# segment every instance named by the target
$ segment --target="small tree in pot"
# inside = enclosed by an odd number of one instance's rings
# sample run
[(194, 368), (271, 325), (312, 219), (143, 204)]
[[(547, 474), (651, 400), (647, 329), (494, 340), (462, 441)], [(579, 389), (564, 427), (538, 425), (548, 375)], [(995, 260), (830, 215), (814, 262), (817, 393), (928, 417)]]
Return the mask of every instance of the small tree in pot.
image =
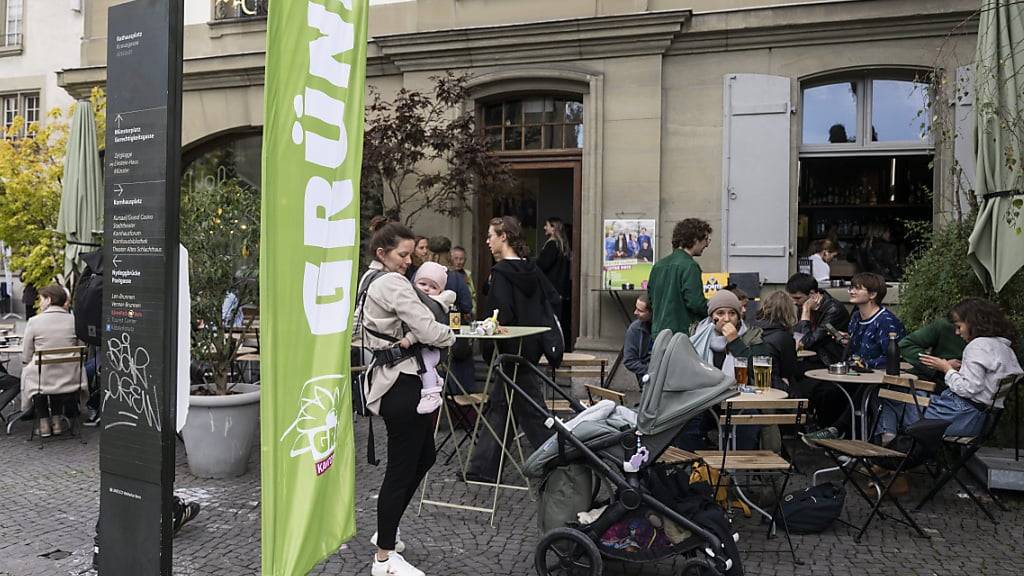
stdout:
[[(257, 428), (259, 411), (259, 389), (257, 385), (231, 382), (232, 364), (244, 334), (232, 333), (243, 307), (258, 302), (258, 258), (260, 192), (238, 178), (227, 178), (208, 186), (183, 190), (180, 216), (182, 241), (189, 251), (192, 339), (192, 354), (213, 376), (204, 386), (194, 386), (189, 403), (189, 414), (182, 432), (191, 471), (199, 477), (224, 478), (243, 474), (246, 470)], [(251, 328), (252, 318), (242, 322), (242, 328)]]
[(228, 179), (214, 186), (183, 192), (181, 200), (181, 239), (189, 253), (192, 326), (192, 357), (213, 375), (205, 390), (212, 394), (225, 395), (231, 392), (232, 362), (243, 339), (232, 327), (251, 328), (252, 316), (239, 323), (243, 307), (258, 303), (258, 259), (260, 231), (260, 192), (237, 179)]

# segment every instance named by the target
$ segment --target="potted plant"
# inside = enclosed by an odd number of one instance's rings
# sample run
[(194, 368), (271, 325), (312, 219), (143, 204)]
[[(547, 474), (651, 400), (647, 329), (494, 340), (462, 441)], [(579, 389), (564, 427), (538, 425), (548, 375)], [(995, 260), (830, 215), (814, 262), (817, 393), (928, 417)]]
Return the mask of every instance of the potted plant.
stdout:
[(259, 385), (238, 382), (233, 366), (236, 353), (252, 327), (253, 316), (244, 316), (243, 309), (258, 302), (258, 256), (260, 209), (260, 192), (237, 178), (228, 178), (207, 186), (201, 186), (182, 191), (180, 220), (182, 242), (189, 251), (189, 270), (193, 365), (202, 368), (203, 384), (193, 383), (188, 416), (182, 432), (190, 468), (196, 476), (220, 478), (240, 475), (245, 472), (258, 425), (259, 405)]

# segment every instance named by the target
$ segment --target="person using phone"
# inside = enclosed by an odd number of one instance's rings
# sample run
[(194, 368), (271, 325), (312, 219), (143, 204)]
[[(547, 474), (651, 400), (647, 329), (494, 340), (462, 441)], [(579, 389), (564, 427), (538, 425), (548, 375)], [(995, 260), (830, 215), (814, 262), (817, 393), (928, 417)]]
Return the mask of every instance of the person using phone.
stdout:
[(818, 283), (810, 274), (798, 273), (790, 277), (786, 285), (786, 291), (799, 311), (799, 320), (794, 328), (794, 332), (803, 334), (797, 345), (799, 349), (815, 351), (817, 360), (824, 366), (842, 359), (844, 345), (841, 341), (841, 335), (835, 326), (848, 326), (850, 316), (843, 305), (824, 290), (818, 287)]

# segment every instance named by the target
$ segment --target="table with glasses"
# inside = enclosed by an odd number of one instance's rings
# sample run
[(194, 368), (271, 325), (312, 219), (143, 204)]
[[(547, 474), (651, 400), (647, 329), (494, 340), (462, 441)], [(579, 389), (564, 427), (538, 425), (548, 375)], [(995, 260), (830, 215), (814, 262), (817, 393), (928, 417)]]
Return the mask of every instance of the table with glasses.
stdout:
[[(499, 342), (515, 341), (520, 356), (525, 338), (541, 334), (551, 329), (546, 327), (506, 326), (501, 332), (490, 335), (456, 332), (456, 339), (483, 341), (492, 341), (495, 345), (489, 362), (487, 375), (482, 393), (470, 393), (452, 370), (445, 367), (444, 400), (435, 424), (435, 439), (442, 425), (442, 419), (446, 420), (449, 431), (447, 439), (454, 439), (456, 429), (451, 410), (451, 404), (462, 406), (471, 406), (476, 413), (475, 424), (468, 436), (470, 444), (464, 458), (460, 442), (455, 445), (455, 453), (458, 457), (460, 478), (468, 485), (477, 485), (494, 489), (491, 507), (472, 506), (460, 503), (427, 498), (429, 471), (423, 479), (418, 513), (422, 512), (423, 504), (490, 514), (490, 523), (493, 528), (500, 489), (528, 491), (530, 486), (523, 467), (526, 459), (522, 447), (514, 414), (514, 390), (504, 387), (509, 409), (505, 419), (503, 434), (499, 435), (486, 418), (485, 404), (494, 385), (503, 385), (493, 374), (498, 368)], [(499, 465), (494, 483), (465, 480), (479, 433), (489, 433), (495, 438), (500, 449)], [(524, 485), (502, 483), (502, 477), (507, 463), (511, 463), (523, 480)], [(515, 443), (516, 455), (505, 442), (509, 437)], [(459, 395), (451, 395), (449, 381), (459, 391)], [(512, 380), (517, 381), (518, 366), (513, 373)], [(451, 363), (451, 347), (446, 365)]]

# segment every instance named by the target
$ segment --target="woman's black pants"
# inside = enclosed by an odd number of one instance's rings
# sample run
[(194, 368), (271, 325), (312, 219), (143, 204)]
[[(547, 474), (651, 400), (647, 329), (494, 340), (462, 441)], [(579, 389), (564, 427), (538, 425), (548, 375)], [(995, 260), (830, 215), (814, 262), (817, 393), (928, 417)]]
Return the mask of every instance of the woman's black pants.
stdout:
[(400, 521), (418, 486), (435, 461), (434, 428), (434, 414), (418, 415), (416, 408), (420, 400), (421, 382), (417, 375), (401, 374), (395, 384), (381, 400), (380, 414), (385, 423), (387, 434), (387, 462), (385, 475), (378, 499), (378, 548), (385, 550), (393, 550)]

